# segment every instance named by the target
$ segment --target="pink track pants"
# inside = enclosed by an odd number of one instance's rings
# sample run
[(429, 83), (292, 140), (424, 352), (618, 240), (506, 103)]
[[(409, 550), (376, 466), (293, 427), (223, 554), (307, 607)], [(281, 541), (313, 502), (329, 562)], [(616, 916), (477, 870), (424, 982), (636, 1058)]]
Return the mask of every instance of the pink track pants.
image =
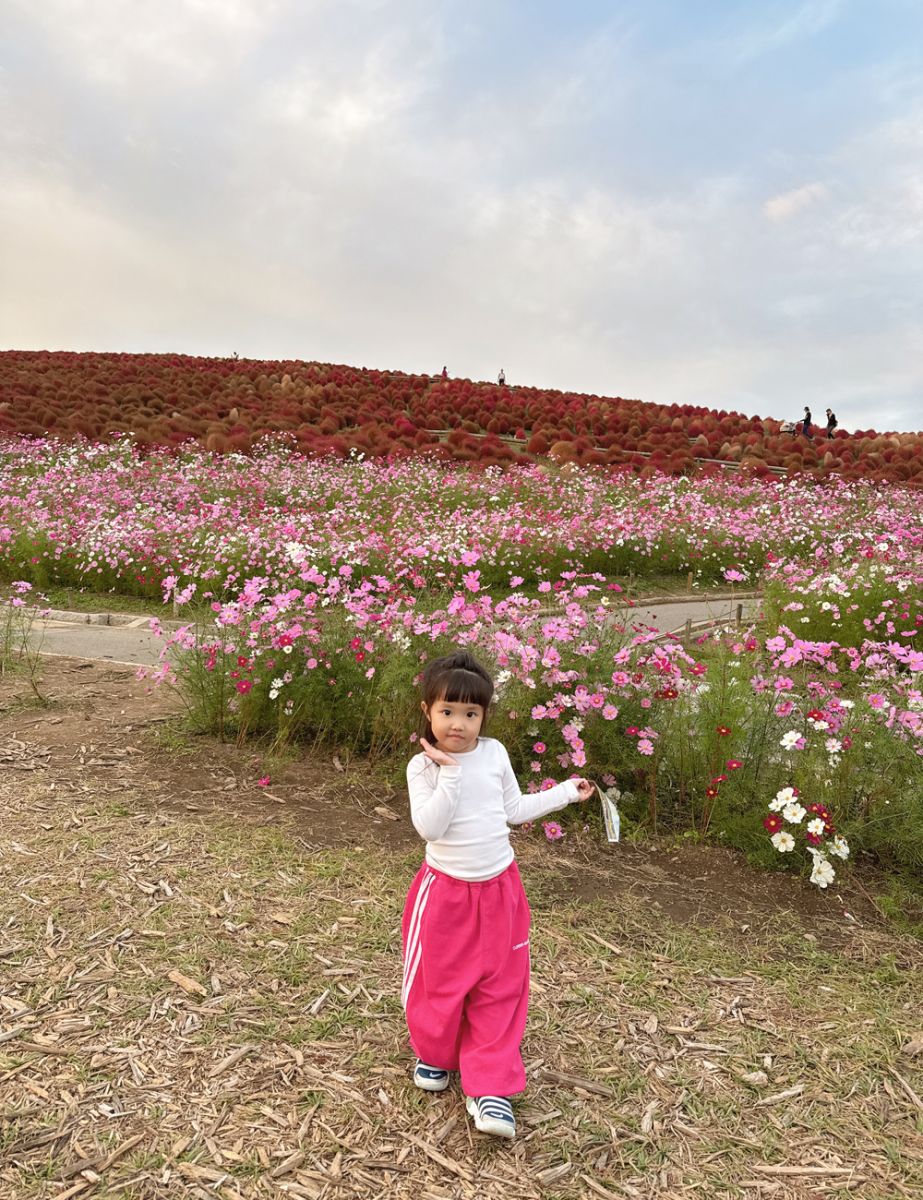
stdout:
[(411, 1044), (420, 1061), (437, 1068), (461, 1071), (462, 1090), (469, 1096), (495, 1095), (509, 1096), (524, 1090), (526, 1079), (520, 1049), (528, 1011), (530, 912), (515, 861), (498, 876), (480, 883), (455, 879), (424, 864), (410, 886), (403, 917), (404, 978), (402, 994)]

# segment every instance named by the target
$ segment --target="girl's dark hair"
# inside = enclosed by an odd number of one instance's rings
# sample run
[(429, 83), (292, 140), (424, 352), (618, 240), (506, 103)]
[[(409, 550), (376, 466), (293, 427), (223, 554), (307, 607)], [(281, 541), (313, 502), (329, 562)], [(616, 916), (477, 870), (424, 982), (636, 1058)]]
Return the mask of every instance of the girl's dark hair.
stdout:
[[(494, 684), (486, 669), (467, 651), (458, 651), (428, 663), (423, 672), (421, 682), (422, 699), (428, 710), (438, 701), (445, 700), (451, 703), (474, 704), (480, 705), (484, 711), (483, 731), (486, 725), (489, 706), (494, 695)], [(429, 720), (422, 713), (423, 737), (432, 742), (434, 737)]]

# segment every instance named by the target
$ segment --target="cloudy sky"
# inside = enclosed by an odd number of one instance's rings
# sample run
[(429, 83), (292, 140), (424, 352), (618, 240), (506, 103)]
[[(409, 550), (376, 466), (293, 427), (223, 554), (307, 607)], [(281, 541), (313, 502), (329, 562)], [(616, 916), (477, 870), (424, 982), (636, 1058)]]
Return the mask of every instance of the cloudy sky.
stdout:
[(93, 349), (308, 359), (492, 378), (502, 364), (510, 381), (785, 416), (833, 404), (845, 428), (923, 429), (923, 4), (916, 0), (171, 0), (0, 0), (0, 345), (5, 348)]

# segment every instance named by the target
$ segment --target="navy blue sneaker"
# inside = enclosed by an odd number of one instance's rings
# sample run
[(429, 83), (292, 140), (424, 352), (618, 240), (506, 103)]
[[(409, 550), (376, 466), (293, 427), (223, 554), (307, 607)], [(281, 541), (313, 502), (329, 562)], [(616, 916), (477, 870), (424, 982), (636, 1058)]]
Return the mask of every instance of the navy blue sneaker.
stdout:
[(477, 1131), (505, 1138), (514, 1138), (516, 1131), (515, 1120), (510, 1102), (507, 1098), (494, 1096), (483, 1096), (481, 1097), (468, 1097), (466, 1101), (467, 1112), (473, 1117)]
[(450, 1076), (449, 1071), (427, 1065), (418, 1060), (414, 1069), (413, 1082), (417, 1087), (430, 1092), (442, 1092), (449, 1086)]

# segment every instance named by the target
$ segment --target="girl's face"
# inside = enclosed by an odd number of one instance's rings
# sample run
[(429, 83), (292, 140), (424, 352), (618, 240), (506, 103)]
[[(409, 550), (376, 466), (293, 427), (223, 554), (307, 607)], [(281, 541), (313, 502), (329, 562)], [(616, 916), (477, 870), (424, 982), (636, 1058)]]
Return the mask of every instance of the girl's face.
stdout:
[(421, 706), (429, 722), (438, 748), (448, 753), (464, 753), (475, 748), (484, 717), (484, 709), (480, 704), (456, 702), (439, 699), (428, 709), (424, 702)]

